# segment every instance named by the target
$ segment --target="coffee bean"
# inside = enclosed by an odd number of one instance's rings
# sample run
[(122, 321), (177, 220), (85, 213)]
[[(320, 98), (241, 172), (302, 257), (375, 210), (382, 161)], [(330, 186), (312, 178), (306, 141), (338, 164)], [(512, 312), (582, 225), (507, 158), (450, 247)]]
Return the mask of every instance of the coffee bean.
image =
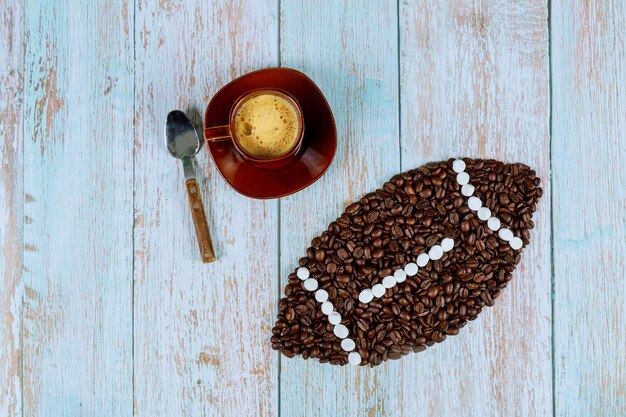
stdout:
[(379, 212), (377, 211), (371, 211), (366, 217), (367, 222), (369, 223), (373, 223), (377, 221), (379, 217)]
[(445, 300), (443, 296), (441, 295), (440, 295), (436, 298), (435, 305), (440, 308), (441, 308), (445, 306)]
[(459, 329), (458, 327), (450, 326), (452, 327), (448, 327), (447, 331), (446, 329), (446, 334), (451, 335), (457, 335), (459, 333)]
[(342, 274), (338, 274), (336, 278), (337, 282), (345, 286), (347, 284), (351, 281), (351, 276), (348, 274), (344, 273)]
[(308, 314), (309, 310), (305, 305), (299, 305), (295, 307), (295, 313), (297, 313), (299, 315), (303, 315)]
[(440, 291), (440, 286), (436, 285), (432, 285), (428, 290), (427, 294), (430, 299), (436, 298)]
[(338, 292), (336, 287), (332, 286), (330, 286), (327, 291), (328, 291), (329, 298), (332, 302), (333, 301), (337, 298), (337, 294)]
[(369, 330), (369, 326), (366, 320), (362, 319), (358, 319), (356, 323), (359, 328), (360, 329), (364, 332), (366, 332)]
[(375, 224), (374, 223), (370, 223), (364, 228), (362, 232), (364, 236), (370, 235), (375, 226)]
[(383, 278), (388, 275), (391, 275), (393, 271), (389, 268), (383, 268), (378, 271), (378, 276), (381, 278)]
[(432, 188), (428, 187), (424, 187), (419, 193), (419, 196), (422, 198), (427, 198), (431, 196), (432, 194)]
[(351, 215), (357, 212), (361, 207), (360, 203), (354, 203), (346, 207), (345, 211), (346, 213)]

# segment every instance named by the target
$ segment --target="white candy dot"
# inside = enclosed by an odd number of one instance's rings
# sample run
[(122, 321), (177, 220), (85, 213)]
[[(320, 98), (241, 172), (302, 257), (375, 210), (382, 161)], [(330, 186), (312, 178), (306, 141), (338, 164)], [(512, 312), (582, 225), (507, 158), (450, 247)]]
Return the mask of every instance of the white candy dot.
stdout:
[(396, 285), (397, 282), (395, 277), (390, 275), (391, 276), (387, 276), (383, 279), (382, 284), (384, 288), (391, 288)]
[(385, 289), (382, 284), (377, 284), (373, 286), (371, 291), (374, 296), (378, 298), (382, 297), (385, 293), (386, 290)]
[(333, 332), (338, 338), (342, 339), (346, 338), (349, 334), (349, 332), (346, 326), (342, 324), (338, 324), (334, 326), (333, 331)]
[(469, 174), (465, 172), (461, 172), (457, 174), (456, 179), (457, 183), (462, 186), (465, 185), (469, 183)]
[(464, 196), (468, 197), (472, 196), (475, 190), (475, 188), (473, 185), (469, 184), (466, 184), (461, 187), (461, 192)]
[(491, 212), (489, 208), (485, 207), (482, 207), (478, 209), (477, 214), (478, 218), (481, 220), (485, 221), (489, 219), (491, 215)]
[(513, 234), (511, 230), (507, 228), (503, 228), (499, 230), (498, 234), (501, 239), (508, 242), (509, 241), (513, 238)]
[(318, 283), (316, 279), (312, 278), (307, 278), (303, 283), (304, 288), (309, 291), (315, 291), (318, 287)]
[(336, 313), (335, 311), (328, 315), (328, 319), (330, 323), (334, 325), (339, 325), (337, 324), (341, 323), (341, 316), (337, 311)]
[(442, 248), (444, 252), (448, 252), (453, 249), (454, 245), (454, 240), (451, 238), (444, 238), (441, 242), (441, 248)]
[(341, 348), (345, 351), (350, 352), (355, 349), (356, 345), (354, 341), (353, 340), (349, 338), (346, 338), (341, 341)]
[(441, 246), (439, 245), (433, 245), (429, 251), (428, 255), (430, 259), (435, 261), (441, 259), (441, 256), (442, 258), (444, 252)]
[(357, 366), (360, 365), (361, 361), (361, 357), (359, 353), (357, 352), (351, 352), (348, 356), (348, 360), (350, 364)]
[(363, 289), (359, 295), (359, 301), (363, 303), (369, 303), (373, 298), (374, 297), (372, 291), (369, 289)]
[(318, 302), (322, 303), (328, 300), (328, 293), (326, 290), (322, 289), (318, 289), (315, 294), (315, 298)]
[(326, 301), (322, 303), (321, 308), (322, 312), (326, 315), (328, 315), (332, 313), (334, 309), (334, 308), (331, 302), (327, 301)]
[(394, 271), (394, 277), (396, 280), (396, 282), (400, 283), (405, 281), (407, 276), (406, 272), (402, 269), (401, 269)]
[(417, 274), (419, 269), (417, 264), (415, 263), (408, 263), (404, 268), (404, 270), (408, 276), (413, 276)]
[(523, 241), (518, 237), (514, 237), (509, 241), (509, 245), (510, 245), (512, 249), (517, 250), (521, 249), (523, 245)]
[(475, 211), (479, 210), (482, 206), (482, 202), (481, 201), (478, 197), (473, 196), (468, 199), (468, 205), (471, 210)]
[(499, 219), (495, 217), (492, 217), (488, 219), (487, 224), (489, 229), (493, 231), (497, 231), (500, 227), (501, 223)]
[(305, 267), (301, 267), (297, 269), (297, 274), (298, 278), (302, 280), (306, 280), (310, 275), (309, 270)]
[(452, 167), (455, 172), (459, 173), (465, 170), (466, 166), (466, 165), (464, 161), (460, 159), (456, 159), (453, 163)]
[(423, 253), (417, 256), (416, 263), (419, 267), (423, 267), (427, 264), (430, 259), (428, 254), (424, 253)]

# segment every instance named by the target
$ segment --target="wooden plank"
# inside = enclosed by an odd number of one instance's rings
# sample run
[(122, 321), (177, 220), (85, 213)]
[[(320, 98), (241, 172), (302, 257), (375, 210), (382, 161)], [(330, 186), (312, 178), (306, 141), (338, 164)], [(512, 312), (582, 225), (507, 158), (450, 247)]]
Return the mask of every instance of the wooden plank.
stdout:
[(425, 352), (403, 360), (401, 415), (526, 416), (546, 416), (552, 414), (551, 377), (550, 213), (548, 29), (546, 1), (516, 2), (501, 0), (472, 2), (402, 2), (400, 7), (401, 51), (401, 132), (403, 170), (419, 166), (429, 161), (458, 156), (494, 158), (509, 162), (523, 162), (534, 168), (543, 181), (544, 197), (534, 218), (536, 227), (512, 282), (493, 307), (463, 329), (460, 334)]
[(555, 193), (554, 198), (554, 339), (556, 416), (611, 416), (626, 415), (626, 353), (624, 346), (626, 339), (626, 285), (624, 281), (626, 252), (626, 198), (623, 179), (626, 175), (626, 145), (624, 139), (626, 128), (626, 3), (618, 1), (601, 2), (552, 2), (553, 139), (552, 160)]
[(129, 415), (132, 411), (132, 323), (133, 91), (132, 0), (88, 1), (46, 1), (30, 0), (25, 3), (26, 16), (25, 95), (24, 188), (25, 195), (24, 258), (24, 415), (50, 416), (67, 415)]
[(1, 158), (0, 201), (0, 273), (2, 277), (0, 281), (0, 416), (20, 415), (22, 411), (21, 395), (21, 360), (22, 290), (21, 279), (23, 242), (22, 238), (23, 226), (23, 129), (22, 117), (24, 61), (24, 9), (21, 1), (2, 2), (0, 26), (0, 62), (5, 63), (0, 66), (0, 151)]
[(182, 165), (168, 154), (163, 141), (163, 126), (168, 111), (178, 108), (191, 114), (200, 128), (202, 114), (212, 95), (231, 79), (249, 71), (278, 64), (278, 7), (275, 0), (251, 0), (243, 2), (138, 2), (136, 26), (137, 55), (136, 108), (137, 129), (136, 136), (135, 295), (134, 304), (135, 326), (135, 414), (141, 416), (165, 415), (264, 416), (277, 414), (277, 355), (270, 347), (271, 324), (276, 313), (277, 273), (277, 202), (251, 200), (230, 189), (213, 165), (207, 149), (198, 155), (199, 180), (217, 259), (213, 264), (201, 264), (185, 189)]
[[(281, 200), (281, 291), (287, 281), (288, 272), (292, 271), (313, 237), (320, 233), (340, 214), (349, 202), (378, 187), (389, 177), (399, 171), (397, 33), (397, 5), (394, 1), (345, 2), (281, 2), (281, 65), (302, 70), (316, 81), (326, 96), (336, 118), (338, 141), (336, 157), (328, 172), (316, 183), (302, 192)], [(333, 416), (394, 415), (399, 406), (398, 392), (401, 362), (393, 361), (373, 369), (352, 366), (338, 367), (296, 357), (292, 359), (282, 357), (281, 362), (281, 416)]]

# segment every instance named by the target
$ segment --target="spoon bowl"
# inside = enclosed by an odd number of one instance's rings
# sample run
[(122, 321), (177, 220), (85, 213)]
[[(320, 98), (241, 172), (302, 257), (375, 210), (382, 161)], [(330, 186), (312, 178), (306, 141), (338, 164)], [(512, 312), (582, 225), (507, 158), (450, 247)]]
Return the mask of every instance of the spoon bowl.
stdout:
[(201, 142), (197, 133), (193, 125), (183, 111), (175, 110), (168, 113), (164, 132), (165, 142), (168, 150), (172, 156), (178, 159), (182, 159), (185, 157), (191, 157), (195, 156), (201, 147)]

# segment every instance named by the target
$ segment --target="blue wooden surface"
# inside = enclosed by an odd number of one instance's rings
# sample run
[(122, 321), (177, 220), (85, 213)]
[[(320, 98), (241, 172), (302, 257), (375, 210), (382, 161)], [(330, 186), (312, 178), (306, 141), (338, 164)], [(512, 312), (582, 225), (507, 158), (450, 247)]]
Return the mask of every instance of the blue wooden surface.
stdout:
[[(551, 358), (551, 300), (549, 126), (549, 86), (547, 9), (544, 1), (531, 1), (515, 4), (509, 1), (455, 2), (428, 1), (417, 7), (403, 3), (401, 7), (401, 50), (406, 54), (401, 57), (401, 118), (402, 164), (404, 169), (456, 155), (470, 155), (510, 162), (522, 161), (535, 169), (543, 181), (544, 196), (534, 217), (535, 227), (531, 234), (531, 243), (524, 250), (513, 280), (498, 299), (494, 307), (485, 310), (457, 336), (403, 364), (402, 389), (404, 395), (416, 401), (404, 403), (401, 415), (546, 416), (552, 415)], [(414, 382), (425, 375), (437, 375), (416, 386)]]
[(97, 3), (65, 1), (30, 1), (25, 4), (24, 119), (24, 216), (32, 220), (24, 225), (22, 355), (22, 382), (23, 414), (28, 416), (89, 415), (122, 415), (133, 405), (132, 379), (133, 313), (132, 273), (133, 265), (133, 144), (130, 134), (133, 130), (133, 46), (131, 4), (118, 0)]
[(277, 201), (252, 200), (239, 195), (224, 182), (213, 165), (207, 150), (198, 156), (201, 189), (218, 261), (207, 265), (199, 262), (196, 239), (187, 201), (181, 164), (164, 151), (162, 135), (165, 117), (171, 109), (178, 108), (188, 112), (199, 122), (210, 97), (229, 80), (252, 70), (278, 65), (278, 9), (274, 0), (244, 2), (198, 2), (184, 7), (174, 2), (142, 2), (136, 9), (136, 55), (135, 212), (134, 365), (135, 414), (142, 416), (170, 415), (229, 416), (274, 415), (278, 414), (278, 354), (271, 350), (268, 338), (277, 307)]
[(553, 40), (552, 57), (553, 91), (553, 132), (552, 161), (554, 192), (553, 240), (554, 266), (554, 366), (555, 406), (558, 416), (622, 416), (626, 415), (626, 225), (626, 39), (626, 3), (618, 1), (556, 4), (553, 10)]
[[(397, 8), (395, 2), (383, 1), (359, 2), (328, 2), (325, 8), (314, 2), (298, 2), (288, 1), (281, 4), (281, 65), (298, 69), (310, 75), (325, 93), (335, 116), (339, 141), (334, 163), (322, 179), (300, 193), (281, 200), (281, 287), (286, 284), (288, 271), (292, 271), (313, 237), (319, 235), (331, 221), (341, 214), (345, 206), (365, 193), (379, 187), (382, 181), (400, 171), (398, 125)], [(389, 415), (400, 409), (399, 391), (401, 362), (391, 362), (375, 369), (362, 368), (322, 366), (316, 361), (283, 358), (281, 362), (280, 408), (283, 416), (344, 416)]]
[(20, 415), (21, 411), (21, 383), (22, 341), (21, 333), (22, 301), (21, 279), (22, 269), (22, 238), (25, 219), (23, 215), (23, 120), (22, 116), (23, 92), (24, 20), (24, 10), (13, 2), (0, 9), (0, 59), (0, 138), (0, 155), (1, 159), (0, 172), (0, 347), (0, 416)]
[[(626, 416), (626, 336), (625, 247), (626, 11), (623, 1), (554, 3), (501, 0), (468, 2), (246, 0), (242, 1), (38, 0), (0, 2), (0, 123), (2, 164), (0, 190), (0, 416), (205, 415), (242, 416), (410, 416)], [(285, 280), (313, 236), (319, 234), (349, 201), (376, 187), (395, 172), (459, 154), (530, 163), (544, 181), (545, 194), (536, 217), (536, 227), (514, 279), (493, 308), (439, 347), (373, 368), (333, 367), (298, 358), (288, 359), (271, 350), (268, 340)], [(210, 97), (228, 80), (254, 69), (280, 65), (298, 68), (312, 77), (325, 93), (336, 117), (339, 139), (336, 159), (326, 175), (310, 188), (282, 200), (254, 201), (241, 196), (225, 185), (205, 152), (198, 156), (201, 187), (218, 258), (214, 265), (200, 264), (180, 166), (166, 154), (161, 138), (164, 115), (175, 107), (189, 112), (197, 123)]]

